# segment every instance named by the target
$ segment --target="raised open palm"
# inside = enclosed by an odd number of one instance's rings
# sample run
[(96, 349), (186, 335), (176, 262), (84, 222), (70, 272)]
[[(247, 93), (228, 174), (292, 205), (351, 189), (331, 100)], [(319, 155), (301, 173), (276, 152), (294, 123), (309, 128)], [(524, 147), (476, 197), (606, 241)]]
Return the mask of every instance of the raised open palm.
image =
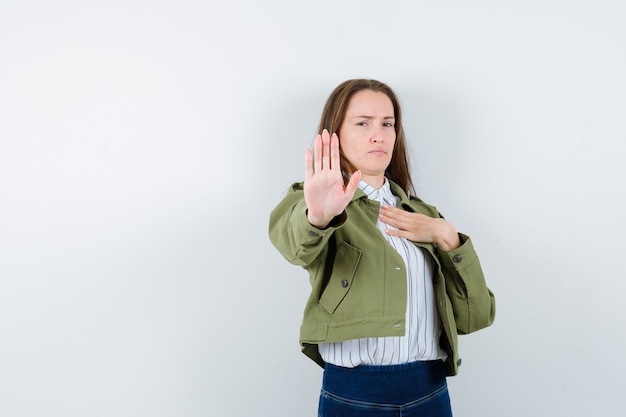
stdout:
[(342, 213), (352, 198), (357, 187), (361, 176), (359, 171), (354, 172), (347, 185), (345, 185), (340, 166), (339, 140), (335, 132), (331, 136), (325, 128), (321, 135), (316, 135), (313, 152), (308, 148), (305, 154), (305, 170), (304, 195), (307, 208), (307, 218), (312, 225), (321, 228), (326, 227), (334, 217)]

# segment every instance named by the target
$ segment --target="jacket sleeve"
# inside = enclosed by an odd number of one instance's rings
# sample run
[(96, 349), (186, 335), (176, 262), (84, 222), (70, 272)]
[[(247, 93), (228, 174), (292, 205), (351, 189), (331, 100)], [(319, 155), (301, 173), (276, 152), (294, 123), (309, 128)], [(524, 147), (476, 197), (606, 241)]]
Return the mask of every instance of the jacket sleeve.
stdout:
[(489, 326), (493, 323), (495, 316), (495, 297), (486, 284), (480, 262), (469, 237), (460, 233), (461, 246), (451, 251), (438, 250), (443, 273), (445, 278), (446, 291), (451, 302), (459, 334), (467, 334)]
[(277, 249), (290, 263), (306, 267), (316, 260), (327, 245), (329, 240), (336, 229), (342, 226), (346, 219), (345, 212), (333, 219), (328, 227), (324, 229), (320, 229), (311, 225), (306, 216), (306, 206), (301, 182), (292, 185), (284, 198), (270, 214), (269, 231), (269, 236), (272, 243)]

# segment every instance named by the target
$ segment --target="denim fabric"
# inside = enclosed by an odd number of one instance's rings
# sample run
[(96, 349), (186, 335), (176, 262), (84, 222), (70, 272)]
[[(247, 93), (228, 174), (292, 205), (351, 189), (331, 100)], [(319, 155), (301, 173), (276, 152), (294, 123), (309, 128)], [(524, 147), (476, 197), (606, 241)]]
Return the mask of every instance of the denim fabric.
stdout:
[(343, 368), (330, 364), (326, 364), (319, 404), (318, 415), (324, 417), (452, 417), (444, 364), (440, 361), (426, 361), (398, 365), (382, 366), (359, 366), (355, 368)]

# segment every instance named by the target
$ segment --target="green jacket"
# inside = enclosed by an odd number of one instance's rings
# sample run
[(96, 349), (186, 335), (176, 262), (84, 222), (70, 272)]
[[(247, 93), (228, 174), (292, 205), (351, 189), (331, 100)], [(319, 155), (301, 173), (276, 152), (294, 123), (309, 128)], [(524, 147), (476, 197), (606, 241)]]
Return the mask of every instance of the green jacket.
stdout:
[[(301, 266), (309, 272), (312, 290), (305, 308), (300, 333), (300, 342), (304, 353), (323, 367), (324, 363), (316, 346), (321, 342), (333, 342), (369, 337), (400, 336), (404, 334), (407, 293), (406, 271), (403, 260), (376, 227), (380, 204), (368, 198), (359, 188), (342, 214), (333, 220), (327, 229), (319, 229), (308, 223), (302, 183), (292, 184), (287, 194), (270, 215), (269, 235), (273, 244), (290, 263)], [(436, 245), (415, 243), (429, 252), (435, 262), (434, 289), (443, 328), (441, 345), (448, 353), (446, 368), (448, 375), (457, 375), (459, 364), (457, 334), (467, 334), (488, 326), (493, 322), (495, 315), (495, 300), (491, 291), (487, 288), (479, 261), (470, 238), (460, 233), (461, 247), (448, 252), (439, 249)], [(401, 199), (398, 208), (434, 217), (442, 217), (436, 209), (415, 197), (408, 197), (400, 187), (390, 181), (392, 192)]]

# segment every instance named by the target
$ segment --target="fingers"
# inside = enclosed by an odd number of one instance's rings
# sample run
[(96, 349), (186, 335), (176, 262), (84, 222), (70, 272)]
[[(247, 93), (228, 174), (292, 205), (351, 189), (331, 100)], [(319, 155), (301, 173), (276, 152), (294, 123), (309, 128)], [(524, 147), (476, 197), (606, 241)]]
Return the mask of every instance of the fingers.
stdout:
[(409, 212), (390, 206), (381, 206), (381, 210), (379, 216), (380, 221), (393, 227), (400, 230), (389, 233), (390, 235), (403, 237), (416, 242), (417, 234), (424, 232), (426, 224), (424, 221), (428, 219), (428, 217), (418, 213)]
[(321, 136), (322, 140), (322, 169), (330, 169), (330, 141), (331, 143), (329, 132), (325, 129), (324, 129)]
[(307, 149), (305, 153), (305, 180), (309, 179), (313, 176), (314, 172), (313, 167), (313, 154), (311, 150)]
[(387, 235), (399, 237), (407, 239), (411, 241), (422, 241), (419, 230), (409, 226), (408, 224), (400, 220), (396, 220), (388, 219), (382, 220), (383, 222), (391, 227), (385, 229), (384, 231)]
[(386, 234), (392, 236), (402, 237), (410, 240), (411, 235), (406, 231), (398, 229), (392, 229), (388, 228), (384, 230)]
[(358, 186), (359, 182), (361, 178), (361, 171), (356, 170), (353, 174), (352, 174), (348, 183), (346, 187), (346, 192), (351, 196), (353, 196), (355, 191)]
[(313, 160), (314, 173), (320, 172), (322, 167), (322, 157), (321, 159), (322, 151), (322, 139), (321, 135), (318, 134), (315, 139), (314, 145)]
[[(396, 208), (388, 206), (383, 206), (379, 217), (382, 222), (392, 227), (384, 231), (389, 235), (402, 237), (415, 242), (428, 243), (436, 242), (437, 236), (440, 236), (439, 223), (441, 219), (435, 219), (419, 213), (409, 212)], [(398, 230), (392, 229), (397, 228)]]
[(415, 215), (420, 215), (417, 213), (410, 213), (392, 206), (384, 205), (381, 208), (380, 214), (381, 220), (392, 221), (399, 221), (404, 220), (409, 221), (412, 214)]
[(337, 134), (333, 133), (330, 139), (330, 154), (331, 158), (330, 163), (330, 169), (340, 169), (340, 159), (339, 144), (339, 140)]
[[(340, 158), (338, 137), (335, 133), (331, 136), (325, 128), (322, 133), (317, 135), (314, 142), (314, 149), (312, 153), (312, 164), (306, 158), (305, 161), (307, 167), (312, 166), (312, 172), (309, 174), (308, 167), (305, 174), (311, 176), (322, 171), (340, 167)], [(310, 151), (304, 157), (309, 158)]]

